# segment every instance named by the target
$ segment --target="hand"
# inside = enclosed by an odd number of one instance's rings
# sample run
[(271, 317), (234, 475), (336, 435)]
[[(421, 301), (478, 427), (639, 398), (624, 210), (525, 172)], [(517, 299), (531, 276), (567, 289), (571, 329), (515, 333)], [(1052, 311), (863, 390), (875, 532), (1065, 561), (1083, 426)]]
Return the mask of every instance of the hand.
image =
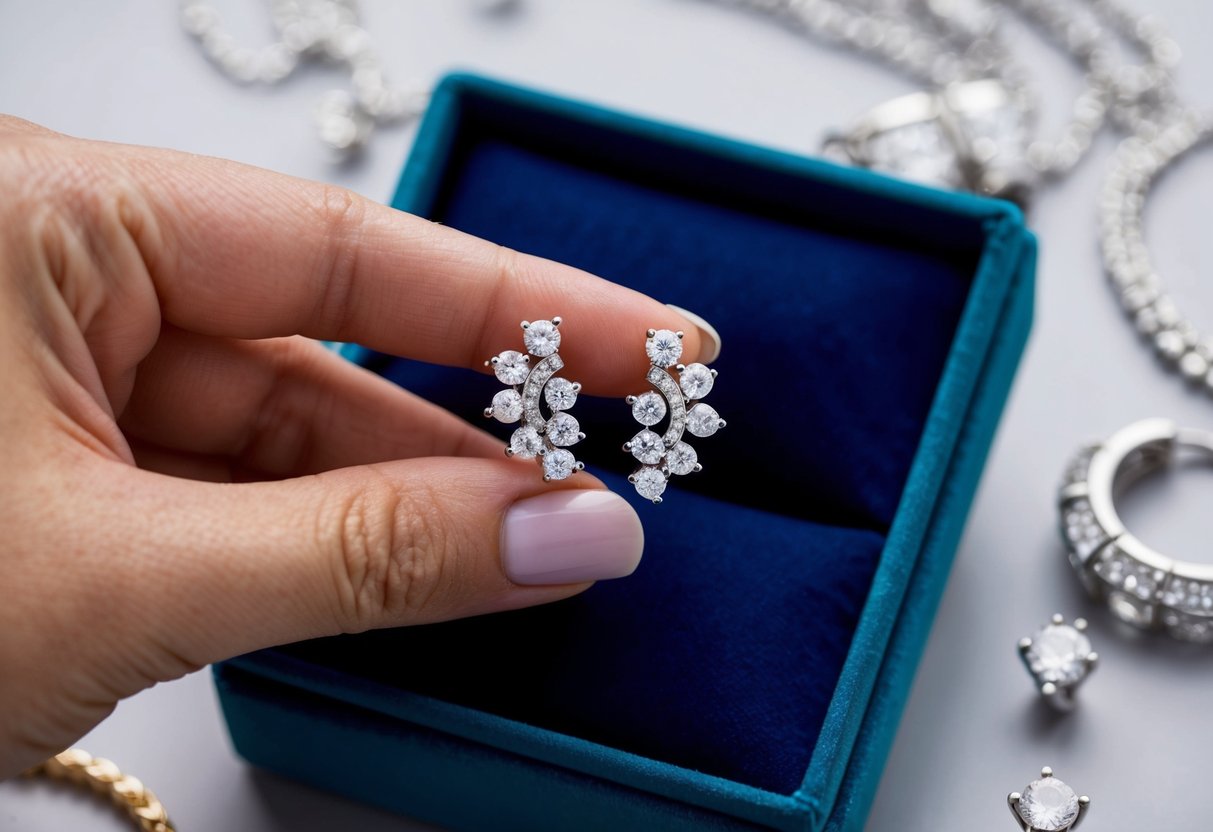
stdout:
[(330, 353), (309, 339), (351, 341), (418, 360), (481, 368), (484, 358), (520, 341), (519, 320), (561, 314), (566, 337), (562, 355), (587, 392), (618, 396), (633, 391), (647, 364), (636, 335), (650, 327), (683, 328), (688, 359), (717, 348), (709, 332), (654, 300), (567, 267), (513, 252), (362, 199), (342, 189), (180, 153), (82, 141), (0, 116), (0, 573), (0, 777), (15, 773), (68, 745), (108, 714), (119, 699), (232, 655), (305, 638), (448, 619), (554, 601), (635, 569), (644, 543), (639, 521), (628, 505), (587, 474), (545, 486), (535, 465), (505, 459), (500, 441)]

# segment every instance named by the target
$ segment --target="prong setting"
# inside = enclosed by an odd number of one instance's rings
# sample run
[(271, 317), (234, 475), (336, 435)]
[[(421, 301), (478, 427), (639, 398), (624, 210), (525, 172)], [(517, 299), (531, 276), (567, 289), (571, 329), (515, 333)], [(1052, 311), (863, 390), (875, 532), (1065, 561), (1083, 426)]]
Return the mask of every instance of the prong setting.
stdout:
[(1069, 832), (1077, 827), (1089, 808), (1090, 797), (1077, 795), (1071, 787), (1056, 777), (1050, 767), (1046, 766), (1041, 769), (1040, 778), (1028, 784), (1022, 792), (1011, 792), (1008, 796), (1008, 805), (1020, 828), (1026, 832)]
[(1075, 693), (1096, 666), (1097, 658), (1085, 633), (1085, 621), (1078, 627), (1080, 619), (1072, 625), (1066, 623), (1064, 616), (1055, 613), (1049, 622), (1032, 636), (1021, 639), (1017, 646), (1023, 664), (1032, 677), (1043, 700), (1060, 711), (1069, 711), (1075, 706)]

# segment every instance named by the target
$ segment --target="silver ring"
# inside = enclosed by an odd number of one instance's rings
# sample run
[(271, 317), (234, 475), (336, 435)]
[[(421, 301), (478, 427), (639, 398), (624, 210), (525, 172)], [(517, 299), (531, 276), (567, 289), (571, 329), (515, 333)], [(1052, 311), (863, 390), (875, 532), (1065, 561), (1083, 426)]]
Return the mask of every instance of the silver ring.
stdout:
[(1186, 455), (1213, 461), (1213, 432), (1178, 428), (1171, 420), (1147, 419), (1127, 426), (1102, 443), (1082, 449), (1069, 465), (1059, 495), (1061, 528), (1070, 563), (1090, 595), (1106, 604), (1119, 619), (1141, 629), (1164, 629), (1172, 636), (1187, 641), (1213, 643), (1213, 565), (1186, 562), (1170, 558), (1150, 548), (1125, 528), (1114, 505), (1114, 495), (1132, 485), (1137, 479)]

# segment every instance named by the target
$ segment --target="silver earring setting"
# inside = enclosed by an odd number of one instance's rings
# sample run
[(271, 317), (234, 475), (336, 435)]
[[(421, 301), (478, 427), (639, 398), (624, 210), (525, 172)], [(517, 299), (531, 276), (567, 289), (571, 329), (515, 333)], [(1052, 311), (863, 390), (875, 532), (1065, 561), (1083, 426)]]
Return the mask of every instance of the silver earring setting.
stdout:
[(1008, 795), (1008, 803), (1012, 813), (1024, 832), (1068, 832), (1077, 828), (1089, 808), (1090, 798), (1076, 793), (1073, 788), (1054, 776), (1050, 767), (1044, 767), (1041, 772), (1041, 778), (1033, 781), (1021, 792), (1013, 792)]
[(1062, 614), (1055, 614), (1049, 623), (1032, 635), (1021, 640), (1018, 645), (1020, 656), (1043, 698), (1059, 711), (1069, 711), (1075, 706), (1074, 693), (1096, 666), (1098, 658), (1086, 633), (1087, 622), (1080, 617), (1071, 624), (1067, 624)]
[[(699, 363), (684, 365), (677, 363), (682, 353), (683, 331), (647, 330), (646, 351), (652, 365), (645, 377), (655, 390), (626, 398), (634, 417), (644, 428), (622, 447), (642, 464), (629, 477), (637, 492), (658, 505), (671, 475), (684, 475), (703, 470), (695, 449), (682, 440), (685, 431), (704, 439), (727, 425), (713, 407), (699, 402), (712, 390), (717, 372)], [(669, 414), (670, 422), (663, 435), (651, 430)], [(667, 370), (674, 366), (679, 375), (677, 379)]]
[[(585, 468), (567, 448), (586, 438), (575, 417), (567, 412), (575, 403), (582, 385), (554, 375), (565, 366), (558, 352), (561, 341), (560, 316), (550, 319), (521, 323), (526, 354), (509, 349), (484, 362), (508, 388), (497, 393), (483, 415), (506, 424), (522, 423), (512, 434), (505, 452), (507, 456), (523, 459), (539, 459), (545, 481), (562, 480)], [(541, 397), (553, 415), (545, 419), (540, 404)], [(532, 366), (531, 357), (541, 359)]]

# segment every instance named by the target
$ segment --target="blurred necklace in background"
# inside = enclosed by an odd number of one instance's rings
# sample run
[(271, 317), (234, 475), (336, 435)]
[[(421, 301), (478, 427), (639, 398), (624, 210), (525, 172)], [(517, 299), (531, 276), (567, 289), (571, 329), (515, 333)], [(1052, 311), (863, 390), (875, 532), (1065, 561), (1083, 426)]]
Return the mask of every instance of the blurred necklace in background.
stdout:
[[(733, 5), (769, 14), (789, 26), (883, 63), (926, 89), (877, 106), (851, 130), (827, 138), (826, 148), (854, 163), (945, 187), (1007, 197), (1023, 203), (1041, 183), (1065, 177), (1090, 149), (1094, 137), (1110, 122), (1125, 133), (1153, 134), (1177, 112), (1172, 76), (1180, 51), (1149, 16), (1132, 14), (1109, 0), (722, 0)], [(1004, 30), (1009, 9), (1073, 61), (1083, 73), (1083, 87), (1059, 136), (1049, 139), (1038, 134), (1038, 96)]]
[(350, 73), (351, 89), (329, 91), (317, 104), (314, 115), (322, 141), (341, 155), (360, 149), (376, 125), (416, 119), (428, 102), (429, 86), (400, 87), (388, 81), (366, 30), (360, 26), (355, 0), (272, 0), (267, 4), (280, 40), (258, 48), (240, 46), (230, 32), (224, 29), (217, 9), (205, 0), (182, 0), (180, 7), (182, 26), (197, 40), (207, 58), (230, 80), (245, 85), (261, 84), (272, 85), (287, 79), (305, 60), (317, 60), (340, 66)]
[[(850, 162), (930, 184), (1002, 197), (1026, 204), (1040, 185), (1066, 177), (1088, 152), (1096, 135), (1109, 126), (1126, 135), (1107, 173), (1098, 207), (1100, 247), (1107, 275), (1134, 325), (1165, 364), (1194, 385), (1213, 393), (1213, 339), (1201, 333), (1166, 292), (1145, 245), (1142, 216), (1151, 184), (1176, 160), (1213, 137), (1213, 120), (1177, 100), (1173, 74), (1181, 52), (1150, 15), (1132, 13), (1113, 0), (717, 0), (771, 16), (818, 39), (875, 59), (924, 86), (924, 90), (878, 105), (849, 130), (826, 138), (825, 152)], [(1083, 73), (1083, 86), (1059, 135), (1050, 139), (1039, 135), (1038, 98), (1003, 30), (1006, 13), (1011, 12), (1069, 57)]]

